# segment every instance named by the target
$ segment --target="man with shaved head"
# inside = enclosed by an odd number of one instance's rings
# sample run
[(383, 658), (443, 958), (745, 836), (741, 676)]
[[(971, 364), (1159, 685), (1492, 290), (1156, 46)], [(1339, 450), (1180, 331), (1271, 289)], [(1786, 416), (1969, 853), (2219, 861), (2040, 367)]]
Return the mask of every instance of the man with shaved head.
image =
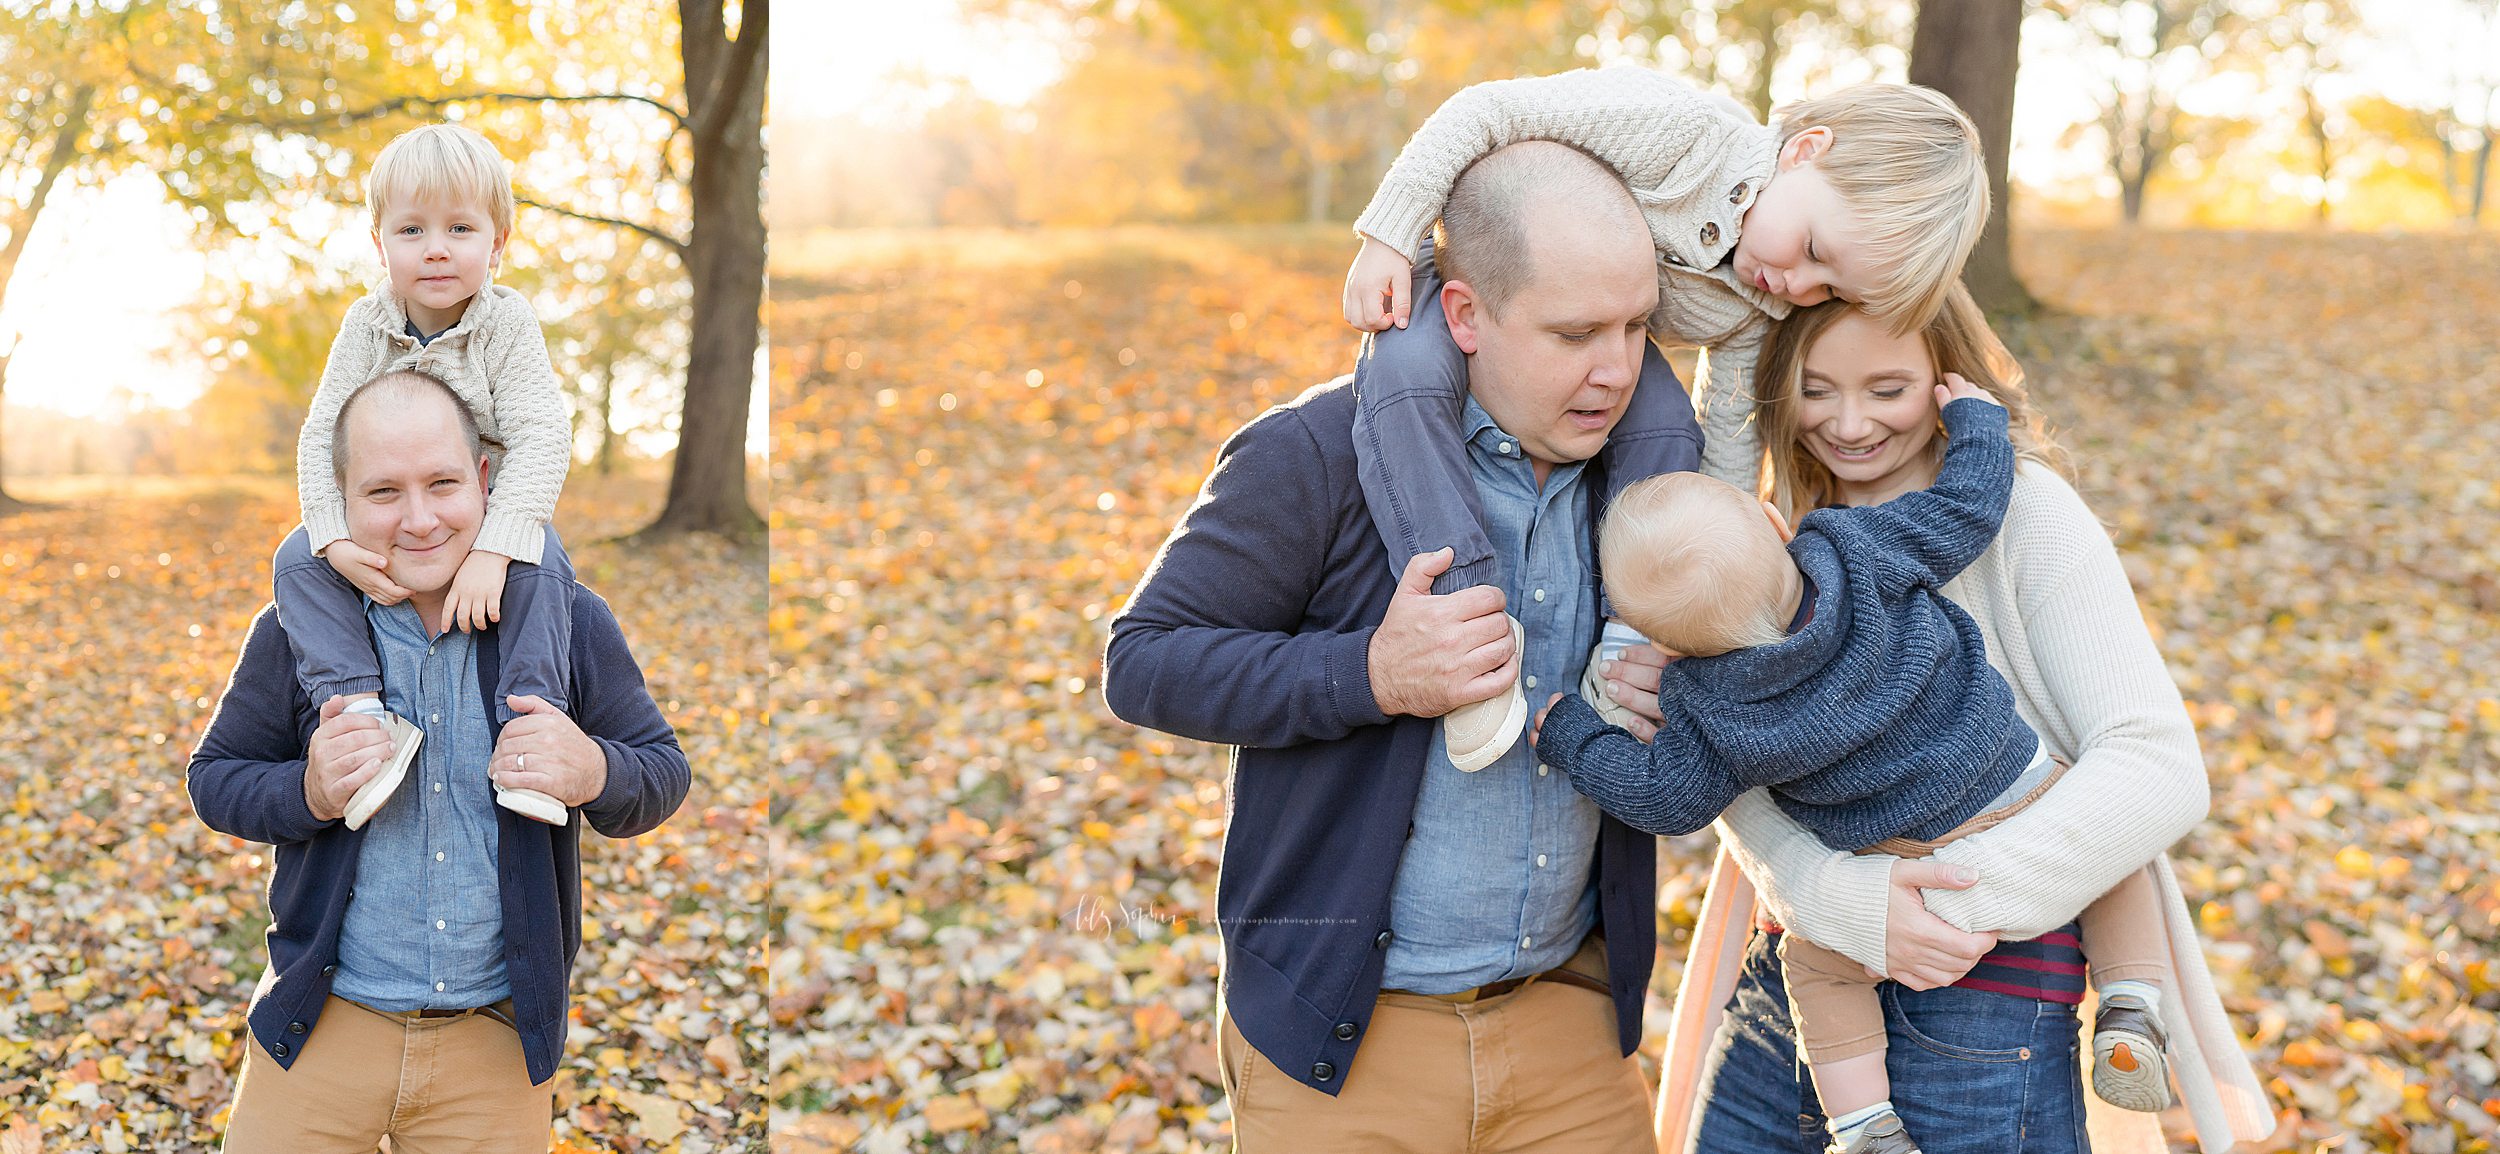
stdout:
[[(1111, 630), (1104, 689), (1114, 713), (1140, 725), (1237, 747), (1216, 911), (1225, 949), (1218, 1052), (1240, 1151), (1644, 1150), (1652, 1143), (1648, 1096), (1633, 1058), (1654, 951), (1654, 840), (1605, 815), (1518, 742), (1455, 762), (1440, 717), (1505, 690), (1575, 687), (1601, 630), (1594, 538), (1612, 431), (1637, 389), (1678, 391), (1671, 374), (1642, 377), (1648, 317), (1658, 300), (1652, 245), (1630, 190), (1605, 164), (1562, 144), (1529, 141), (1489, 153), (1456, 182), (1436, 233), (1445, 285), (1420, 264), (1417, 297), (1438, 310), (1467, 359), (1464, 437), (1471, 471), (1448, 484), (1478, 506), (1497, 555), (1493, 583), (1432, 595), (1450, 553), (1425, 554), (1394, 572), (1379, 528), (1403, 514), (1368, 497), (1356, 479), (1351, 377), (1316, 387), (1238, 430)], [(1701, 441), (1687, 405), (1674, 466), (1697, 465)]]
[[(351, 540), (385, 558), (387, 575), (410, 596), (391, 605), (366, 600), (364, 621), (381, 660), (388, 710), (423, 732), (412, 757), (395, 758), (384, 720), (306, 697), (276, 607), (263, 609), (188, 772), (193, 807), (211, 829), (275, 846), (268, 964), (247, 1013), (250, 1042), (222, 1148), (227, 1152), (373, 1151), (386, 1135), (399, 1150), (545, 1151), (550, 1143), (552, 1077), (565, 1045), (569, 970), (581, 938), (578, 839), (582, 823), (616, 838), (653, 830), (684, 801), (691, 772), (602, 598), (575, 584), (547, 611), (570, 613), (572, 670), (567, 711), (532, 696), (509, 699), (517, 719), (496, 725), (498, 630), (454, 630), (446, 597), (483, 521), (490, 470), (473, 416), (450, 386), (421, 372), (397, 371), (365, 384), (339, 413), (334, 449)], [(407, 764), (394, 800), (351, 829), (344, 819), (356, 791), (397, 760)], [(496, 785), (541, 791), (567, 808), (563, 825), (527, 819), (493, 802)]]

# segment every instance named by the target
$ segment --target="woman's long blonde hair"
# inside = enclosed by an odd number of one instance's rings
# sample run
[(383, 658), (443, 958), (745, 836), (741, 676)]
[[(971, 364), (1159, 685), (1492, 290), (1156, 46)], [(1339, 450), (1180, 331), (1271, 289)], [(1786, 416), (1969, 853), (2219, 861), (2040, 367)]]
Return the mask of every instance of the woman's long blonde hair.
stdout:
[[(1799, 414), (1806, 356), (1817, 340), (1855, 305), (1838, 299), (1796, 310), (1773, 328), (1759, 363), (1755, 419), (1764, 449), (1763, 495), (1794, 525), (1807, 513), (1832, 503), (1838, 494), (1832, 474), (1801, 444)], [(2008, 409), (2010, 435), (2020, 457), (2040, 463), (2073, 480), (2070, 459), (2027, 396), (2021, 368), (1990, 328), (1983, 313), (1957, 279), (1934, 319), (1918, 332), (1939, 376), (1954, 372), (1987, 391)], [(1939, 420), (1938, 433), (1926, 448), (1931, 461), (1940, 459), (1945, 439)]]

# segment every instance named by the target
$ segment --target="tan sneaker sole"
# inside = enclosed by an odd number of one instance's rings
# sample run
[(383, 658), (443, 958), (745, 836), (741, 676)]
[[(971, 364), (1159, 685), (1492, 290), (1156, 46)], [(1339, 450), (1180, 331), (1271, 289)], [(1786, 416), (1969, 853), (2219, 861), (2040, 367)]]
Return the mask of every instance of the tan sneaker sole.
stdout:
[(2111, 1030), (2095, 1033), (2092, 1044), (2094, 1060), (2092, 1075), (2094, 1092), (2108, 1104), (2126, 1110), (2149, 1113), (2165, 1110), (2170, 1098), (2165, 1056), (2143, 1036), (2131, 1031)]
[[(1450, 759), (1459, 770), (1472, 773), (1487, 767), (1513, 747), (1524, 730), (1528, 716), (1526, 701), (1517, 676), (1503, 694), (1453, 710), (1443, 718), (1443, 728)], [(1524, 647), (1524, 630), (1515, 618), (1509, 618), (1515, 651)]]
[(565, 825), (569, 819), (569, 812), (563, 804), (551, 796), (535, 790), (512, 789), (496, 786), (496, 804), (522, 815), (549, 825)]
[(404, 779), (423, 738), (423, 730), (394, 714), (374, 715), (382, 724), (392, 743), (391, 755), (383, 768), (352, 795), (343, 813), (344, 825), (351, 830), (360, 829), (395, 792)]

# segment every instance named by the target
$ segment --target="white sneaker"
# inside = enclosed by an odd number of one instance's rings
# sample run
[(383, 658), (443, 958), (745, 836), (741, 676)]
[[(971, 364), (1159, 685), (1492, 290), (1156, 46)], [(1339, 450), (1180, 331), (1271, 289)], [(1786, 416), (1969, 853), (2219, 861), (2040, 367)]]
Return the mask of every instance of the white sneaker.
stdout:
[(345, 827), (352, 830), (360, 829), (393, 794), (404, 779), (423, 738), (423, 732), (412, 723), (389, 712), (378, 699), (361, 699), (348, 705), (346, 711), (374, 717), (380, 721), (391, 744), (391, 751), (382, 769), (351, 796), (343, 815)]
[[(1527, 703), (1516, 675), (1505, 693), (1453, 710), (1442, 718), (1447, 748), (1453, 764), (1462, 771), (1473, 773), (1493, 763), (1515, 744), (1525, 728), (1528, 717)], [(1524, 631), (1514, 616), (1509, 619), (1515, 651), (1524, 651)]]
[(569, 811), (561, 802), (540, 791), (521, 789), (509, 789), (495, 784), (495, 799), (497, 804), (524, 816), (551, 825), (565, 825), (569, 819)]

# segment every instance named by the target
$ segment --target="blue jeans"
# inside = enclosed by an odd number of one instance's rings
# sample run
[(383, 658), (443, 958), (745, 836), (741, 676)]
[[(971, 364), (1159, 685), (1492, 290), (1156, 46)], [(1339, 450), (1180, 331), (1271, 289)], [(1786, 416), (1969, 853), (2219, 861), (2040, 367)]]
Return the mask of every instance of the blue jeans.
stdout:
[[(1892, 1082), (1891, 1099), (1909, 1135), (1928, 1154), (2089, 1154), (2083, 1111), (2078, 1019), (2073, 1006), (1957, 987), (1917, 992), (1887, 981), (1878, 987), (1888, 1029), (1887, 1069)], [(1694, 1129), (1694, 1154), (1821, 1153), (1830, 1141), (1807, 1069), (1798, 1054), (1779, 962), (1770, 936), (1756, 933), (1748, 946), (1737, 986), (1701, 1069)]]

